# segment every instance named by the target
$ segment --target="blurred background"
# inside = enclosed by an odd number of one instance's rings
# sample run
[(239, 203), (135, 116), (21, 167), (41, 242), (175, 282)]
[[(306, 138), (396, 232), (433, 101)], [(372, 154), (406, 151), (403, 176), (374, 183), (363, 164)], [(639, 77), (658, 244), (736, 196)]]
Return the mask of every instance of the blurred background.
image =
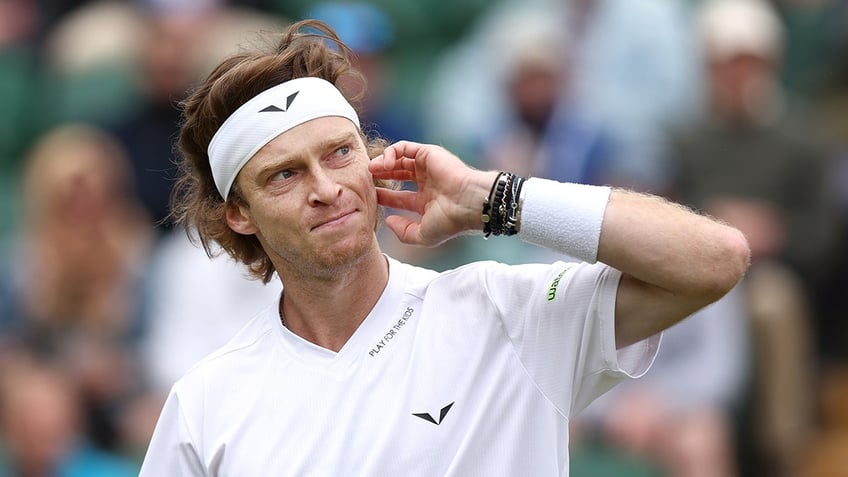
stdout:
[[(752, 245), (753, 265), (746, 279), (726, 297), (667, 332), (654, 369), (644, 379), (614, 388), (573, 421), (571, 476), (848, 476), (848, 215), (848, 0), (421, 0), (417, 1), (201, 0), (0, 0), (0, 476), (31, 477), (136, 475), (169, 386), (195, 362), (220, 345), (279, 290), (279, 282), (265, 286), (246, 279), (238, 265), (223, 257), (211, 261), (164, 218), (175, 172), (173, 146), (179, 126), (179, 101), (220, 59), (301, 18), (319, 18), (332, 25), (353, 51), (370, 88), (359, 107), (369, 134), (442, 144), (476, 167), (510, 170), (524, 175), (619, 186), (663, 195), (740, 227)], [(434, 249), (412, 249), (381, 232), (384, 249), (397, 258), (442, 270), (473, 260), (492, 259), (513, 263), (563, 258), (513, 239), (464, 237)]]

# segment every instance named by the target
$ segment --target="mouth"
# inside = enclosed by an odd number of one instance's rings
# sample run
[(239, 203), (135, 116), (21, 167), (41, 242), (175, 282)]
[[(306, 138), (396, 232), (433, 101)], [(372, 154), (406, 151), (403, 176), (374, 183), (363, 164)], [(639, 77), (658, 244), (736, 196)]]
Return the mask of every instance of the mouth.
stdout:
[(329, 228), (342, 225), (351, 217), (352, 217), (356, 210), (351, 210), (346, 212), (336, 215), (312, 227), (310, 231), (315, 231), (321, 229)]

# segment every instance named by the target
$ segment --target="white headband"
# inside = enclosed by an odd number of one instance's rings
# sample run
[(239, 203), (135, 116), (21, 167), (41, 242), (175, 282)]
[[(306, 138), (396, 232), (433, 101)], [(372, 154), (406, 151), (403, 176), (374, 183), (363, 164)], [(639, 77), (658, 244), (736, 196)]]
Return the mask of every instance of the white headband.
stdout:
[(337, 88), (331, 83), (323, 79), (312, 77), (304, 77), (288, 81), (266, 90), (246, 102), (227, 118), (212, 138), (207, 150), (214, 180), (220, 194), (225, 200), (239, 171), (258, 150), (284, 132), (310, 120), (328, 116), (338, 116), (347, 118), (359, 127), (359, 119), (354, 109)]

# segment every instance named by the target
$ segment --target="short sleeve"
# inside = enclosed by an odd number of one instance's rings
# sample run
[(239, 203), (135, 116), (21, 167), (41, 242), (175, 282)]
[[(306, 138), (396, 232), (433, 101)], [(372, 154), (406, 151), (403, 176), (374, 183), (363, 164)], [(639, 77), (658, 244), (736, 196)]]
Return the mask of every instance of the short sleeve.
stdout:
[(642, 376), (649, 368), (659, 347), (660, 334), (618, 350), (615, 346), (615, 303), (621, 272), (602, 263), (591, 264), (559, 262), (551, 265), (494, 266), (487, 278), (486, 287), (497, 307), (505, 329), (525, 369), (544, 395), (566, 416), (572, 416), (623, 379)]
[(155, 429), (140, 471), (139, 477), (160, 477), (165, 475), (179, 477), (202, 477), (206, 475), (195, 444), (190, 432), (187, 420), (180, 404), (179, 396), (176, 391), (172, 390), (165, 403)]

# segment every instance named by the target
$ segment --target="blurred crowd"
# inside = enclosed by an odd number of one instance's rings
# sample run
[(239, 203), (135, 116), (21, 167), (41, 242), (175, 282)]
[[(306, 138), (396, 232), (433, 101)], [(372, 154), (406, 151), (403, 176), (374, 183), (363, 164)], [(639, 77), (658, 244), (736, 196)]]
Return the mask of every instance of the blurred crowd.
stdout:
[[(573, 421), (572, 476), (760, 476), (843, 477), (848, 475), (848, 280), (848, 129), (848, 0), (422, 0), (417, 2), (274, 0), (0, 0), (0, 475), (13, 477), (136, 476), (168, 387), (195, 362), (220, 345), (281, 290), (279, 280), (266, 285), (248, 280), (239, 266), (225, 256), (210, 259), (167, 219), (182, 96), (223, 56), (266, 39), (292, 20), (311, 17), (330, 23), (354, 52), (369, 87), (359, 106), (367, 133), (444, 145), (472, 165), (561, 180), (614, 185), (662, 195), (738, 226), (750, 241), (753, 263), (749, 275), (729, 295), (667, 331), (653, 370), (644, 378), (615, 388)], [(400, 259), (442, 270), (473, 260), (494, 259), (511, 263), (568, 258), (507, 238), (462, 237), (435, 249), (413, 249), (381, 231), (384, 250)]]

